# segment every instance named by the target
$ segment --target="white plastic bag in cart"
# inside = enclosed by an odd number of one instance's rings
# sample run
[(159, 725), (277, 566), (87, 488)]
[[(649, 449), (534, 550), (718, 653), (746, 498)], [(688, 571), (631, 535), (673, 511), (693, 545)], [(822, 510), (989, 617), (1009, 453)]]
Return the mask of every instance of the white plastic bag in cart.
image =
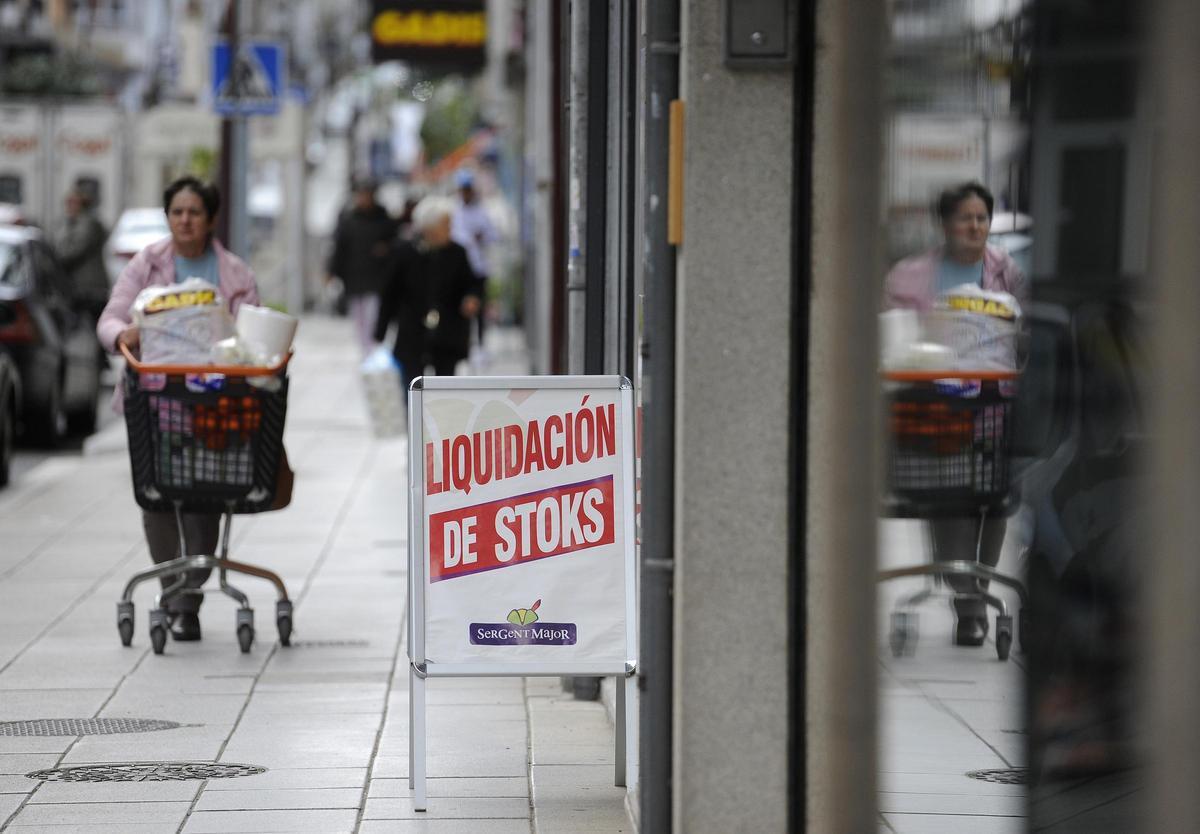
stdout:
[(372, 352), (363, 362), (360, 369), (374, 436), (387, 437), (401, 435), (406, 431), (407, 423), (400, 368), (395, 358), (387, 348), (381, 345)]
[(204, 365), (209, 363), (213, 345), (233, 335), (233, 322), (220, 295), (212, 284), (200, 278), (190, 278), (177, 284), (145, 288), (138, 294), (131, 308), (132, 321), (140, 330), (141, 362), (153, 365)]
[(974, 284), (965, 284), (953, 289), (938, 299), (934, 309), (922, 318), (923, 334), (928, 341), (949, 347), (956, 356), (956, 368), (962, 370), (993, 371), (1017, 371), (1017, 340), (1022, 312), (1016, 298), (1009, 293), (985, 290)]

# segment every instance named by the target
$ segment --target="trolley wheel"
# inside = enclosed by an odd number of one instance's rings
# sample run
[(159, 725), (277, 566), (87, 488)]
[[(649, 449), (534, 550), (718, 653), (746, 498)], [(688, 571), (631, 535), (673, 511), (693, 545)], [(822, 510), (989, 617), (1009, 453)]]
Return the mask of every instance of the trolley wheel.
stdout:
[(157, 656), (163, 653), (167, 638), (167, 631), (164, 626), (155, 624), (150, 628), (150, 637), (153, 651)]
[(126, 647), (131, 646), (134, 628), (134, 603), (122, 601), (117, 604), (118, 613), (117, 620), (118, 629), (122, 645)]
[(1018, 641), (1021, 652), (1026, 654), (1029, 650), (1029, 646), (1032, 636), (1030, 631), (1031, 627), (1031, 615), (1027, 608), (1022, 607), (1019, 612), (1018, 623)]
[(891, 628), (889, 638), (890, 646), (893, 656), (898, 658), (907, 653), (910, 654), (914, 653), (918, 636), (917, 617), (916, 613), (894, 612), (891, 616)]
[(281, 645), (285, 647), (290, 646), (290, 640), (293, 628), (293, 622), (292, 617), (293, 605), (290, 600), (278, 600), (276, 604), (276, 617), (277, 629)]
[(237, 629), (237, 639), (242, 653), (248, 653), (254, 640), (254, 631), (253, 627), (247, 624), (240, 624)]
[(290, 640), (293, 627), (291, 617), (285, 615), (277, 618), (277, 628), (281, 645), (285, 647), (290, 646)]
[(1009, 656), (1013, 640), (1013, 624), (1011, 615), (998, 615), (996, 619), (996, 634), (995, 638), (997, 654), (1000, 661), (1006, 661)]

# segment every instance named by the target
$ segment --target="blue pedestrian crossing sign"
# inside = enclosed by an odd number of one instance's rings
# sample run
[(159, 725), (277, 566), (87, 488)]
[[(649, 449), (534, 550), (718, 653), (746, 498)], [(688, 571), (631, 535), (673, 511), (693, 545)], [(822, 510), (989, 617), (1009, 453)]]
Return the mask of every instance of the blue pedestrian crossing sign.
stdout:
[(215, 113), (222, 115), (271, 115), (278, 114), (286, 85), (283, 46), (278, 43), (259, 41), (240, 41), (236, 59), (231, 61), (231, 52), (228, 42), (217, 42), (212, 51), (212, 94)]

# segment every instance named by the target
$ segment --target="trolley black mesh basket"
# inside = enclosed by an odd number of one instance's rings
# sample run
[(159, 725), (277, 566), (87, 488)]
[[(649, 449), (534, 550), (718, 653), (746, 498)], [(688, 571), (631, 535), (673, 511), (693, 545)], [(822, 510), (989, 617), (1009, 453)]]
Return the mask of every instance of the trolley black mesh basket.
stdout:
[(1014, 502), (1012, 473), (1010, 463), (1013, 432), (1014, 401), (994, 381), (983, 382), (972, 397), (932, 382), (915, 382), (896, 385), (887, 396), (889, 447), (887, 473), (891, 514), (914, 517), (976, 515), (985, 509), (991, 515), (1009, 510)]
[(252, 513), (268, 510), (274, 498), (286, 411), (288, 381), (285, 372), (273, 377), (243, 377), (229, 374), (219, 379), (190, 374), (139, 372), (131, 368), (126, 371), (124, 404), (135, 497), (140, 507), (153, 511), (172, 510), (178, 500), (186, 511)]

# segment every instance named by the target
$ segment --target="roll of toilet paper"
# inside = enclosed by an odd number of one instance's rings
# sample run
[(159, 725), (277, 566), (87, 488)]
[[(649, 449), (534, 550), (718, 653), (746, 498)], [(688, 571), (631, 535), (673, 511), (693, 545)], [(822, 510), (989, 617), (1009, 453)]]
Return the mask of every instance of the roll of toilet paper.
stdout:
[(254, 364), (263, 365), (275, 364), (287, 353), (291, 346), (299, 321), (294, 317), (269, 308), (242, 304), (237, 313), (235, 329), (241, 350)]

